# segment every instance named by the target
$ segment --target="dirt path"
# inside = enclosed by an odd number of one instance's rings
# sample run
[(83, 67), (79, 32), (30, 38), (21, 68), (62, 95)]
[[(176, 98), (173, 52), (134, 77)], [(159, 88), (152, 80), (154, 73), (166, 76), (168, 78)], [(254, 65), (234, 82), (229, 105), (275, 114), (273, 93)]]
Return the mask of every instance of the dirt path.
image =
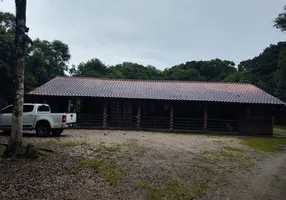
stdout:
[[(32, 135), (26, 135), (24, 141), (54, 150), (53, 154), (44, 155), (36, 160), (21, 160), (14, 161), (0, 160), (0, 199), (102, 199), (133, 199), (142, 200), (149, 199), (150, 194), (157, 193), (167, 196), (179, 193), (180, 197), (171, 199), (193, 199), (185, 197), (192, 195), (195, 199), (210, 200), (284, 200), (286, 196), (286, 152), (280, 153), (270, 153), (255, 151), (241, 143), (242, 139), (238, 137), (156, 133), (152, 132), (118, 131), (86, 130), (68, 130), (62, 137), (39, 138)], [(119, 174), (115, 182), (111, 184), (108, 178), (110, 174), (112, 178), (114, 174)], [(0, 134), (0, 142), (7, 143), (8, 137)], [(89, 161), (87, 165), (82, 165), (83, 161)]]
[(236, 199), (254, 200), (252, 199), (267, 200), (281, 200), (286, 198), (286, 152), (283, 153), (272, 156), (262, 162), (258, 164), (258, 171), (249, 179), (247, 187), (241, 194), (242, 195)]

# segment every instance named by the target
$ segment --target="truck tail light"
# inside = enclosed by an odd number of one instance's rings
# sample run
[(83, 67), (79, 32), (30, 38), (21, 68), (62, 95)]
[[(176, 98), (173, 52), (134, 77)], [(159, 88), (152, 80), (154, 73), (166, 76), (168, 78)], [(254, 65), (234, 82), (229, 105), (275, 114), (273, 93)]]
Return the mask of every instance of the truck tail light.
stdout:
[(66, 115), (62, 115), (62, 124), (65, 124), (66, 122), (66, 118), (67, 120)]

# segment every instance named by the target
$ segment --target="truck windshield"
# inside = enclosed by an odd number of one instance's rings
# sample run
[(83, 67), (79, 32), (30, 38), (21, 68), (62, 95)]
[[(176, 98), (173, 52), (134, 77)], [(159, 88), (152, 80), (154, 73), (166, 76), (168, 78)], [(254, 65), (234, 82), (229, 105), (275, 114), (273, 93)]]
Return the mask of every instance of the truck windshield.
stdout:
[(38, 112), (50, 112), (50, 107), (45, 105), (42, 105), (38, 107)]

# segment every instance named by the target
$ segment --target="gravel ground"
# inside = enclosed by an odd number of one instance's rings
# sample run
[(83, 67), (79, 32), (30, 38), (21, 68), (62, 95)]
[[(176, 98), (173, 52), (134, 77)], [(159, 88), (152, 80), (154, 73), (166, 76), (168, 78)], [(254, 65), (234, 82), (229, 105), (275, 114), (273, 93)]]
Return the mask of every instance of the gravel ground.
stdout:
[[(44, 153), (38, 160), (0, 160), (0, 199), (139, 199), (239, 199), (285, 199), (286, 177), (286, 153), (275, 154), (256, 152), (242, 145), (239, 137), (229, 136), (218, 136), (175, 134), (148, 132), (91, 130), (68, 130), (60, 137), (38, 138), (31, 134), (25, 134), (24, 139), (26, 143), (32, 143), (41, 147), (54, 150), (54, 153)], [(7, 143), (8, 137), (0, 134), (0, 143)]]

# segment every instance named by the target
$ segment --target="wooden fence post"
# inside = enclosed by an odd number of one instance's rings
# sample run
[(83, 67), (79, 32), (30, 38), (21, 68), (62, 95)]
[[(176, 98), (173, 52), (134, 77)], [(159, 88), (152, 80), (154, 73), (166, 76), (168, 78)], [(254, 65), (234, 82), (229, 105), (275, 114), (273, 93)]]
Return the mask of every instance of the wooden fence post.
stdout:
[(203, 132), (206, 133), (207, 131), (207, 124), (208, 118), (207, 107), (207, 103), (204, 103), (204, 121)]
[(173, 116), (174, 112), (173, 108), (173, 104), (170, 104), (170, 130), (173, 130)]
[(107, 104), (106, 100), (104, 100), (103, 115), (103, 128), (106, 128), (107, 124)]
[(71, 111), (71, 102), (72, 104), (71, 99), (68, 99), (68, 105), (67, 112), (70, 113)]
[(137, 117), (137, 129), (140, 129), (141, 119), (141, 101), (138, 101)]

